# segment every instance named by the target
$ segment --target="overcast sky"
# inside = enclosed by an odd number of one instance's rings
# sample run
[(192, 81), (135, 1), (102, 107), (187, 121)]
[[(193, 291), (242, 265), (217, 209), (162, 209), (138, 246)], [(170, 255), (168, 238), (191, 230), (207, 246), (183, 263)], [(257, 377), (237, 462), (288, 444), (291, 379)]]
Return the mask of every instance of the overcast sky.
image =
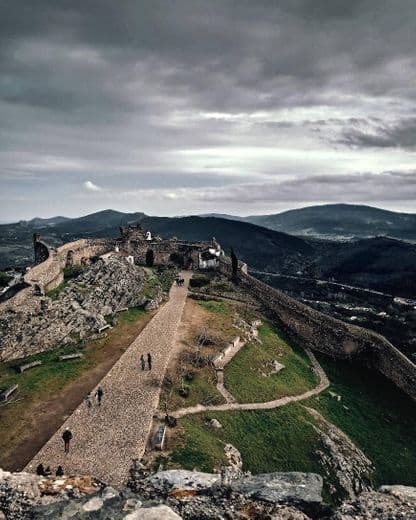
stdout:
[(0, 0), (0, 221), (60, 214), (75, 216), (106, 208), (166, 215), (214, 212), (246, 214), (270, 213), (311, 204), (335, 202), (365, 203), (397, 210), (416, 211), (416, 0), (279, 0)]

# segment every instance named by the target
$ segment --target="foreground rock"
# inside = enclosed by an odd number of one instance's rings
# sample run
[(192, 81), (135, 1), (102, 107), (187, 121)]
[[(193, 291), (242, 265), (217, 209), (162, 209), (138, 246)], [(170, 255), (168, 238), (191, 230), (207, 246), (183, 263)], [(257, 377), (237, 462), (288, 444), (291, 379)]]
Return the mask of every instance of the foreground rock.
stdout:
[(9, 520), (49, 520), (62, 519), (83, 520), (87, 519), (106, 520), (218, 520), (222, 519), (233, 520), (253, 519), (302, 520), (416, 520), (416, 488), (401, 486), (384, 486), (378, 491), (364, 491), (358, 498), (335, 509), (323, 504), (321, 498), (322, 480), (318, 475), (303, 473), (276, 473), (253, 476), (244, 476), (234, 480), (228, 485), (223, 483), (220, 475), (180, 470), (164, 471), (136, 480), (136, 492), (126, 487), (120, 491), (110, 487), (106, 487), (90, 477), (67, 477), (47, 479), (26, 473), (8, 473), (0, 470), (0, 517)]
[(330, 487), (331, 494), (335, 497), (343, 499), (352, 499), (362, 492), (370, 490), (372, 477), (374, 470), (373, 464), (365, 455), (351, 440), (345, 433), (333, 424), (328, 421), (318, 412), (312, 408), (304, 407), (316, 420), (317, 426), (313, 424), (314, 429), (318, 432), (321, 442), (321, 448), (316, 452), (327, 477), (328, 483), (332, 480), (336, 481), (337, 487)]

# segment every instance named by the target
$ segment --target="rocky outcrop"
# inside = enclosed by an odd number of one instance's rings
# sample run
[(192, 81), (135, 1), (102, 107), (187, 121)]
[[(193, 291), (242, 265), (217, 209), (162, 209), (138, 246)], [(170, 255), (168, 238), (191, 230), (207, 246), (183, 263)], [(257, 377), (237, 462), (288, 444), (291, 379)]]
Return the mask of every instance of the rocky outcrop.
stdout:
[(333, 520), (416, 520), (416, 488), (403, 486), (382, 486), (378, 492), (372, 491), (364, 492), (355, 500), (341, 505), (331, 518)]
[(99, 331), (108, 324), (104, 317), (113, 314), (121, 309), (145, 304), (147, 300), (141, 294), (145, 279), (144, 269), (128, 263), (123, 257), (112, 256), (106, 259), (100, 259), (89, 267), (80, 275), (69, 282), (67, 287), (62, 290), (55, 299), (44, 297), (38, 297), (33, 306), (23, 305), (16, 309), (8, 309), (0, 314), (0, 360), (6, 360), (21, 358), (39, 352), (48, 350), (83, 339)]
[(126, 488), (119, 490), (106, 486), (89, 477), (53, 477), (47, 478), (25, 473), (12, 473), (0, 471), (0, 517), (9, 520), (93, 519), (100, 520), (179, 520), (216, 520), (220, 519), (235, 520), (251, 519), (310, 520), (416, 520), (416, 488), (401, 486), (382, 486), (379, 491), (365, 491), (352, 501), (343, 504), (335, 509), (322, 503), (320, 495), (322, 481), (318, 475), (301, 473), (277, 473), (254, 476), (244, 476), (229, 485), (222, 483), (219, 475), (179, 470), (165, 471), (139, 478), (136, 482), (136, 491)]
[(335, 480), (336, 484), (336, 488), (329, 490), (333, 495), (345, 499), (352, 499), (362, 492), (370, 490), (372, 477), (374, 470), (373, 464), (365, 455), (351, 440), (344, 432), (328, 421), (314, 409), (305, 407), (305, 409), (316, 419), (316, 424), (312, 425), (319, 435), (321, 442), (321, 447), (317, 452), (318, 457), (327, 476), (327, 481)]

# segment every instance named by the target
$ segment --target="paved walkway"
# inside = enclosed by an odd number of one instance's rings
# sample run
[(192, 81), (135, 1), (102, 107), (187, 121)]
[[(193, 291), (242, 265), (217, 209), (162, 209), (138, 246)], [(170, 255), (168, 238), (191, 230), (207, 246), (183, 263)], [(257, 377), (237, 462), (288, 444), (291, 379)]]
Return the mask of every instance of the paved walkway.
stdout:
[(171, 413), (174, 417), (179, 418), (188, 415), (202, 412), (217, 411), (244, 410), (274, 409), (288, 404), (294, 402), (303, 400), (318, 394), (328, 388), (330, 383), (324, 371), (314, 355), (309, 349), (305, 349), (312, 362), (315, 371), (319, 378), (319, 384), (314, 388), (299, 395), (282, 397), (276, 400), (266, 402), (254, 403), (230, 403), (219, 405), (205, 406), (201, 405), (197, 405), (193, 407), (183, 408)]
[[(45, 445), (28, 465), (25, 470), (34, 471), (40, 462), (54, 470), (61, 464), (66, 474), (91, 474), (105, 482), (114, 486), (120, 486), (126, 479), (133, 458), (141, 458), (144, 452), (147, 440), (152, 424), (152, 418), (158, 404), (161, 384), (171, 355), (175, 347), (175, 337), (185, 303), (190, 273), (184, 271), (185, 287), (171, 287), (169, 301), (164, 304), (153, 318), (99, 384), (104, 389), (104, 396), (101, 408), (95, 403), (90, 410), (83, 402)], [(147, 356), (148, 351), (153, 357), (153, 367), (151, 371), (142, 371), (140, 367), (140, 355)], [(65, 455), (62, 434), (67, 426), (73, 434), (69, 453)]]

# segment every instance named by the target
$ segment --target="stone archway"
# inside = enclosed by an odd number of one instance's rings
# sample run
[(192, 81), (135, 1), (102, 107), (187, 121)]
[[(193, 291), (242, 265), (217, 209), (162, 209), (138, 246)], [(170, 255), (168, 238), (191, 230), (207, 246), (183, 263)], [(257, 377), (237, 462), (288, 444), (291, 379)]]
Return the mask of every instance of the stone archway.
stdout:
[(145, 261), (147, 267), (153, 267), (155, 258), (154, 251), (151, 249), (146, 250)]
[(177, 252), (172, 252), (169, 257), (169, 261), (173, 263), (177, 266), (181, 268), (185, 267), (184, 266), (184, 256), (181, 254)]

